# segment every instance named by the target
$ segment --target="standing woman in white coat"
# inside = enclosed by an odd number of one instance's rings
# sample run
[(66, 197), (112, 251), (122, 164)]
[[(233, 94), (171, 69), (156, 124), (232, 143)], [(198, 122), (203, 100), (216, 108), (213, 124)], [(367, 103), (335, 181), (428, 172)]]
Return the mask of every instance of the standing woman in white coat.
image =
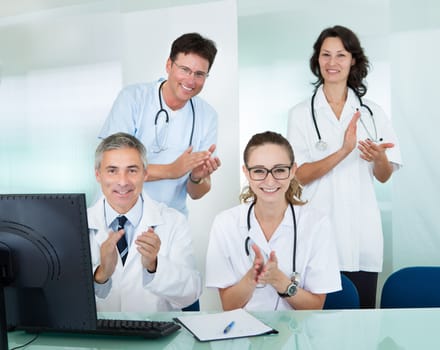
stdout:
[(296, 176), (304, 188), (304, 197), (313, 206), (328, 212), (336, 239), (339, 257), (340, 270), (350, 278), (358, 288), (362, 308), (375, 308), (378, 273), (382, 270), (383, 254), (383, 240), (380, 214), (374, 190), (374, 178), (384, 184), (401, 164), (400, 152), (397, 139), (390, 121), (379, 106), (372, 102), (362, 98), (367, 92), (365, 81), (369, 67), (369, 63), (357, 37), (350, 29), (340, 26), (324, 29), (313, 46), (314, 50), (310, 62), (311, 71), (317, 77), (314, 94), (311, 98), (295, 106), (290, 112), (288, 126), (288, 139), (296, 150), (298, 167)]

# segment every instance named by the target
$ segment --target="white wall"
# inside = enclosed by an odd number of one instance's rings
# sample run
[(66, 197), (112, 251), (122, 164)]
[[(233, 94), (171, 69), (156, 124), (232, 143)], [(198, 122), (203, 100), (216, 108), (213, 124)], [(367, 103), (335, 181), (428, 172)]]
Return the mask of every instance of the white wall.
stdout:
[(440, 113), (438, 109), (440, 72), (438, 68), (438, 58), (440, 54), (440, 3), (433, 0), (424, 0), (417, 4), (409, 0), (391, 0), (391, 16), (390, 24), (392, 34), (390, 49), (393, 115), (398, 119), (397, 130), (402, 140), (402, 151), (405, 157), (405, 167), (393, 184), (393, 260), (395, 268), (411, 265), (440, 265), (440, 229), (438, 196), (440, 192), (440, 164), (438, 160), (438, 131), (440, 127)]

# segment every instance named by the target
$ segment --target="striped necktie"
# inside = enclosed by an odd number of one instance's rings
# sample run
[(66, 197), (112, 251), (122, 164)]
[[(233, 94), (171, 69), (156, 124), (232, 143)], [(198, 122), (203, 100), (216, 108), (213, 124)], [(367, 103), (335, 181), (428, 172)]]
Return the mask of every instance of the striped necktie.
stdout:
[[(126, 258), (128, 254), (128, 248), (127, 241), (125, 233), (118, 242), (117, 245), (122, 261), (123, 265), (124, 265)], [(127, 222), (127, 218), (126, 217), (122, 215), (117, 218), (118, 220), (118, 231), (122, 229), (124, 229), (125, 223)]]

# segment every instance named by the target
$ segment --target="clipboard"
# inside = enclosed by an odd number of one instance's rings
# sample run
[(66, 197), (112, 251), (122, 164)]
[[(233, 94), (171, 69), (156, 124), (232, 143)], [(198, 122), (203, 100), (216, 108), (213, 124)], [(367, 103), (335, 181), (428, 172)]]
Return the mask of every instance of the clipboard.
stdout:
[[(273, 334), (278, 334), (278, 331), (267, 325), (243, 309), (235, 309), (235, 310), (218, 313), (205, 314), (185, 315), (173, 319), (183, 325), (183, 327), (193, 334), (196, 339), (201, 342), (239, 338)], [(233, 327), (229, 327), (229, 330), (225, 332), (225, 330), (231, 322), (234, 322)]]

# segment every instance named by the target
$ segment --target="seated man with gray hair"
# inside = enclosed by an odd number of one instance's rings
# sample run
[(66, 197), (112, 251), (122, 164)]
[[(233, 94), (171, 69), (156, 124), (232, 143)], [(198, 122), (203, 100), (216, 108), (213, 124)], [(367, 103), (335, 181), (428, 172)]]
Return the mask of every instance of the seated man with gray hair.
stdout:
[(148, 175), (146, 153), (146, 149), (138, 139), (126, 133), (117, 133), (104, 138), (97, 148), (95, 155), (95, 175), (103, 194), (93, 206), (88, 209), (88, 217), (97, 310), (107, 312), (119, 311), (126, 312), (146, 312), (179, 310), (191, 304), (199, 298), (202, 290), (201, 274), (196, 270), (191, 238), (185, 216), (176, 210), (154, 201), (143, 190), (143, 184)]

